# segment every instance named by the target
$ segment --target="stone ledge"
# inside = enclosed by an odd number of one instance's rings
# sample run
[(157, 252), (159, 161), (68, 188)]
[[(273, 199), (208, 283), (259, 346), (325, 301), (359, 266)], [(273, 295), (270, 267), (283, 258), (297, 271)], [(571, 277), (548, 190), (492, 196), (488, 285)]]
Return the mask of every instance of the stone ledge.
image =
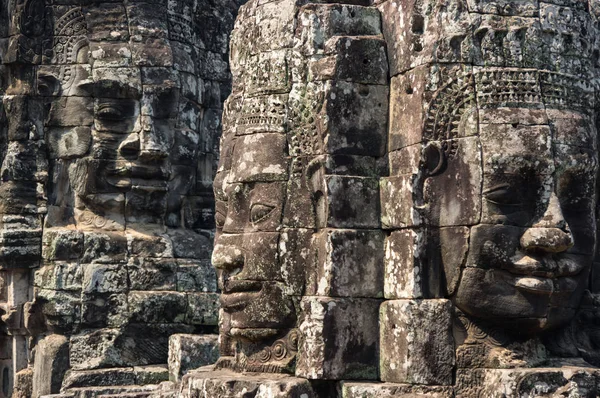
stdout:
[(388, 383), (371, 383), (359, 382), (341, 381), (340, 386), (342, 395), (341, 398), (433, 398), (449, 398), (454, 397), (454, 388), (447, 386), (431, 386), (404, 384)]
[(183, 378), (182, 384), (179, 396), (183, 398), (191, 398), (244, 397), (257, 397), (282, 398), (317, 398), (308, 380), (283, 374), (245, 373), (241, 374), (226, 370), (210, 371), (205, 367), (187, 374)]

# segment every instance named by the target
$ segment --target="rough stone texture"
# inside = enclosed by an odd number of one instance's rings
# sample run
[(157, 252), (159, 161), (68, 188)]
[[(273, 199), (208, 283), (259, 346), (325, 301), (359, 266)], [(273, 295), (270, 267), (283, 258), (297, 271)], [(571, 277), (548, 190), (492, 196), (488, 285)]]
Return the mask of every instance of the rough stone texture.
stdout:
[(69, 367), (69, 351), (68, 340), (65, 336), (57, 335), (51, 335), (46, 337), (38, 343), (33, 371), (32, 390), (32, 396), (38, 396), (51, 394), (60, 392), (63, 379)]
[(409, 384), (379, 383), (351, 382), (344, 381), (340, 383), (341, 385), (341, 398), (423, 398), (427, 397), (434, 398), (449, 398), (454, 397), (454, 392), (452, 387), (444, 386), (428, 386)]
[(439, 299), (437, 300), (390, 300), (383, 303), (381, 307), (380, 320), (380, 364), (381, 380), (389, 382), (416, 384), (439, 385), (451, 385), (453, 380), (454, 354), (454, 347), (452, 335), (452, 306), (448, 300)]
[[(598, 165), (600, 6), (596, 0), (355, 0), (330, 2), (301, 0), (248, 0), (238, 11), (238, 0), (59, 1), (41, 0), (0, 0), (0, 357), (1, 397), (35, 388), (36, 368), (61, 369), (60, 357), (43, 350), (50, 335), (68, 343), (68, 395), (89, 397), (264, 396), (337, 397), (350, 394), (365, 396), (599, 396), (594, 366), (600, 366), (599, 335)], [(174, 383), (150, 387), (125, 386), (164, 378), (166, 369), (141, 369), (147, 365), (167, 362), (169, 335), (215, 333), (218, 324), (220, 357), (214, 370), (186, 375), (181, 392)], [(182, 343), (170, 352), (177, 359), (187, 358)], [(370, 379), (372, 383), (355, 385), (351, 379)]]
[(197, 368), (215, 363), (219, 357), (218, 346), (218, 335), (192, 335), (176, 334), (169, 337), (169, 361), (168, 365), (169, 371), (169, 379), (174, 382), (179, 382), (182, 376), (189, 371)]
[[(86, 396), (111, 393), (106, 391), (85, 392), (85, 388), (104, 386), (159, 382), (164, 379), (165, 371), (137, 369), (145, 365), (167, 364), (169, 336), (175, 333), (215, 334), (218, 321), (217, 276), (210, 263), (214, 233), (214, 199), (211, 183), (216, 170), (223, 104), (231, 89), (231, 77), (227, 62), (229, 36), (239, 7), (238, 1), (70, 2), (43, 0), (0, 0), (0, 295), (1, 321), (0, 396), (33, 388), (32, 397), (57, 393), (62, 389), (82, 389), (76, 394)], [(17, 386), (15, 376), (25, 369), (34, 371), (31, 380), (21, 377)]]
[(296, 375), (310, 379), (323, 379), (327, 380), (352, 379), (368, 380), (377, 378), (377, 353), (379, 348), (377, 332), (378, 328), (378, 309), (381, 301), (373, 299), (357, 299), (314, 297), (304, 297), (301, 304), (303, 318), (299, 328), (301, 335)]
[(213, 397), (232, 398), (286, 398), (290, 397), (307, 398), (317, 398), (310, 384), (306, 379), (293, 377), (288, 375), (258, 374), (241, 374), (229, 371), (207, 371), (193, 372), (183, 377), (181, 389), (181, 397), (186, 398), (194, 397), (209, 398)]
[(581, 367), (566, 364), (565, 366), (531, 369), (483, 369), (459, 371), (457, 375), (456, 396), (484, 396), (493, 398), (506, 397), (541, 396), (594, 396), (598, 394), (600, 375), (597, 368)]

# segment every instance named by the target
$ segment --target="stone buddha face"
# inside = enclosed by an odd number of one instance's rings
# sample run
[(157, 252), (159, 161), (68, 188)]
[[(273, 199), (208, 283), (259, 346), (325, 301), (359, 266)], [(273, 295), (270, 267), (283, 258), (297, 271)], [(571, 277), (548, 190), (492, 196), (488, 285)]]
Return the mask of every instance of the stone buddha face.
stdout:
[(288, 175), (287, 144), (285, 135), (278, 133), (255, 133), (236, 137), (221, 147), (231, 152), (224, 153), (215, 184), (217, 231), (213, 256), (213, 265), (218, 268), (221, 290), (221, 320), (222, 338), (231, 346), (222, 348), (222, 356), (228, 356), (241, 353), (247, 357), (244, 368), (253, 371), (289, 371), (291, 361), (297, 348), (296, 311), (303, 287), (302, 263), (293, 261), (294, 244), (289, 242), (293, 233), (284, 227), (284, 210), (287, 201)]
[[(429, 207), (429, 221), (437, 226), (449, 293), (460, 310), (473, 317), (486, 320), (518, 333), (533, 334), (563, 325), (573, 317), (586, 290), (594, 255), (596, 235), (596, 183), (598, 170), (597, 133), (593, 108), (572, 108), (557, 106), (546, 98), (544, 106), (537, 104), (481, 107), (478, 111), (478, 120), (474, 129), (478, 134), (445, 142), (431, 159), (446, 159), (445, 170), (425, 182), (424, 197)], [(545, 72), (531, 72), (542, 80), (551, 75)], [(576, 91), (582, 97), (593, 97), (593, 92)], [(461, 247), (458, 257), (449, 253)]]
[[(199, 197), (210, 197), (210, 191), (198, 183), (197, 175), (201, 173), (200, 156), (202, 150), (210, 152), (207, 126), (210, 113), (201, 106), (203, 88), (188, 50), (194, 48), (183, 39), (175, 36), (178, 30), (173, 28), (167, 33), (167, 15), (136, 15), (128, 20), (117, 12), (125, 6), (116, 4), (103, 10), (112, 16), (103, 22), (100, 16), (102, 9), (90, 8), (85, 16), (81, 8), (64, 6), (67, 11), (55, 23), (55, 40), (45, 54), (38, 76), (39, 93), (48, 98), (47, 134), (54, 180), (51, 195), (51, 209), (58, 209), (59, 219), (69, 212), (78, 228), (87, 229), (122, 230), (140, 224), (153, 224), (180, 227), (185, 222), (189, 228), (195, 224), (210, 224), (211, 214), (195, 214), (203, 220), (189, 220)], [(185, 19), (173, 23), (185, 30)], [(150, 11), (142, 7), (135, 11), (143, 14)], [(57, 13), (64, 12), (60, 7), (54, 7)], [(203, 110), (209, 117), (203, 122)], [(181, 216), (187, 207), (188, 217)], [(210, 175), (199, 178), (210, 180)]]

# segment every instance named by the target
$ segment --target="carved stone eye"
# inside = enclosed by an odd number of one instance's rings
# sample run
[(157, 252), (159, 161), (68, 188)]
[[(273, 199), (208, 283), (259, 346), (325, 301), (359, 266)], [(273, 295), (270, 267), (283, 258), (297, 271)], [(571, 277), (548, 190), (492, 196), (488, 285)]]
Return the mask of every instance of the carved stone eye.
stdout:
[(489, 202), (497, 205), (506, 206), (518, 206), (521, 204), (518, 199), (517, 195), (509, 188), (511, 188), (509, 184), (500, 184), (489, 189), (483, 192), (485, 199)]
[(262, 221), (267, 218), (274, 208), (273, 206), (266, 205), (258, 203), (251, 206), (250, 217), (252, 223), (258, 223)]
[(132, 101), (114, 100), (108, 100), (99, 103), (96, 108), (95, 114), (97, 118), (104, 121), (113, 122), (123, 121), (130, 118), (134, 116), (135, 112), (135, 105)]
[(108, 105), (104, 105), (99, 107), (96, 113), (97, 117), (103, 120), (116, 121), (120, 121), (125, 119), (126, 117), (121, 110), (116, 107)]

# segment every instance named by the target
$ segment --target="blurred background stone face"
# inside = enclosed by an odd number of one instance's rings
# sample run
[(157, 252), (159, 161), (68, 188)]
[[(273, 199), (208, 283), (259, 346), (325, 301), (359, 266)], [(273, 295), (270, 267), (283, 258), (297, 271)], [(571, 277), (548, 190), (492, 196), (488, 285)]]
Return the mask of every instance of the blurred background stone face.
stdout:
[[(60, 388), (95, 386), (104, 371), (113, 384), (156, 383), (170, 376), (166, 368), (169, 335), (178, 334), (211, 334), (199, 344), (206, 347), (206, 361), (213, 361), (218, 315), (216, 276), (210, 262), (214, 225), (214, 205), (212, 183), (217, 163), (223, 101), (230, 92), (230, 74), (227, 62), (228, 39), (239, 5), (234, 1), (61, 2), (38, 0), (4, 0), (0, 5), (0, 125), (2, 245), (0, 249), (2, 284), (3, 333), (1, 354), (3, 397), (32, 387), (34, 396), (58, 392)], [(192, 340), (180, 336), (178, 346), (189, 346)]]

